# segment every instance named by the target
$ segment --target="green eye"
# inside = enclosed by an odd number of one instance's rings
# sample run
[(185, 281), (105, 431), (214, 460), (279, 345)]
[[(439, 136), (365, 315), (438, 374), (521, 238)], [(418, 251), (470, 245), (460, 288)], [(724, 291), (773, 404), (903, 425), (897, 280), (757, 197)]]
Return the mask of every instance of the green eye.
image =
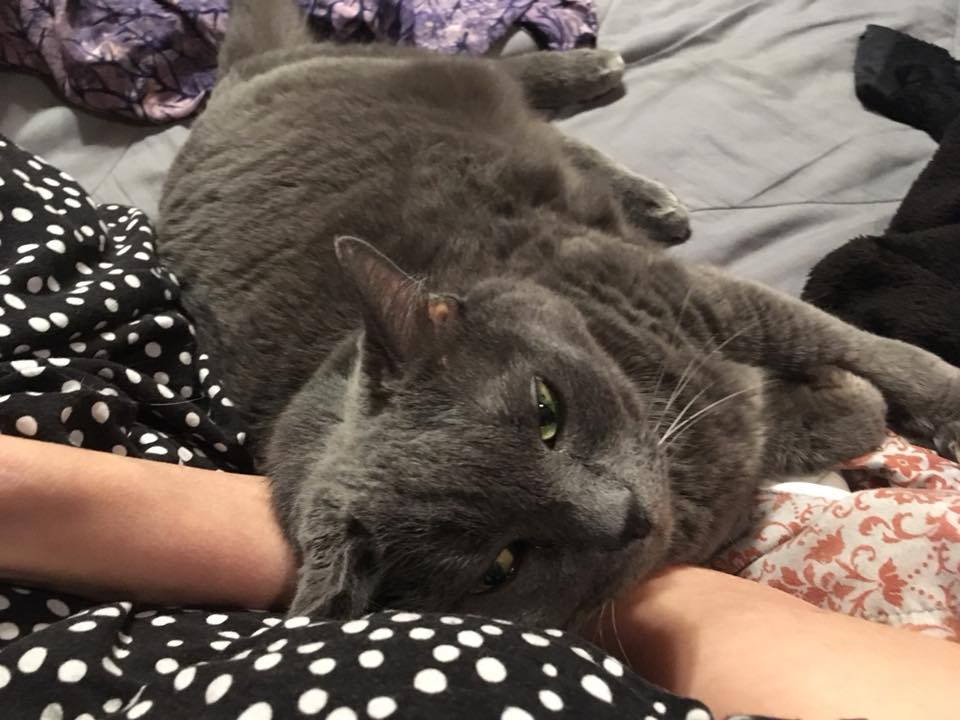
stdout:
[(538, 377), (534, 381), (534, 392), (538, 415), (540, 438), (548, 447), (553, 447), (560, 428), (561, 405), (559, 401), (545, 381)]
[(476, 594), (484, 593), (498, 588), (506, 582), (516, 573), (519, 562), (519, 546), (515, 543), (501, 549), (472, 592)]

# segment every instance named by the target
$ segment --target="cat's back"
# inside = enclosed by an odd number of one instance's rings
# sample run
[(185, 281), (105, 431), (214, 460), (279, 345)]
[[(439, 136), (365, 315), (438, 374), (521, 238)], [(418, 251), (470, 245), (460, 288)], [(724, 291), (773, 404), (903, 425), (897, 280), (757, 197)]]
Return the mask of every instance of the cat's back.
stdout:
[(161, 250), (184, 285), (186, 306), (197, 316), (204, 339), (232, 365), (225, 373), (260, 378), (265, 360), (277, 361), (277, 343), (288, 342), (311, 350), (288, 375), (300, 376), (359, 321), (333, 254), (333, 238), (348, 233), (371, 241), (411, 273), (429, 275), (452, 265), (467, 273), (470, 260), (480, 262), (489, 249), (478, 251), (474, 239), (489, 236), (501, 218), (543, 200), (532, 195), (560, 193), (564, 169), (558, 163), (557, 134), (528, 110), (520, 87), (494, 63), (380, 48), (360, 51), (320, 45), (264, 54), (234, 65), (218, 86), (169, 173), (160, 206)]

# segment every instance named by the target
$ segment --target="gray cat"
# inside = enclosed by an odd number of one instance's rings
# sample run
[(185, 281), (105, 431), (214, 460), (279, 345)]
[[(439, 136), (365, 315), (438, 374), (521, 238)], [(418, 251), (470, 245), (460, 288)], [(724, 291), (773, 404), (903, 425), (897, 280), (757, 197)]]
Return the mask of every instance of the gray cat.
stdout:
[(796, 300), (708, 268), (684, 266), (662, 250), (689, 235), (686, 212), (666, 188), (628, 172), (545, 122), (535, 111), (586, 101), (619, 86), (623, 65), (618, 55), (598, 50), (523, 56), (505, 60), (438, 57), (416, 51), (313, 43), (291, 0), (235, 3), (217, 87), (169, 175), (161, 207), (162, 251), (181, 279), (187, 305), (248, 420), (260, 470), (272, 479), (276, 512), (300, 558), (299, 584), (290, 612), (348, 618), (380, 607), (469, 612), (562, 626), (574, 624), (617, 590), (668, 563), (703, 561), (743, 529), (761, 479), (818, 471), (879, 444), (888, 407), (899, 427), (947, 446), (957, 437), (960, 371), (919, 349), (860, 331)]

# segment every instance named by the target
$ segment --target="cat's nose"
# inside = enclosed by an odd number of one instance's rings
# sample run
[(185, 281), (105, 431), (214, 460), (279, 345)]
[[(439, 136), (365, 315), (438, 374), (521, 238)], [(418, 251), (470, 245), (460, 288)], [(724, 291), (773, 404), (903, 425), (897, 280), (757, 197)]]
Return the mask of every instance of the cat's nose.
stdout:
[(646, 538), (652, 530), (652, 526), (647, 515), (639, 504), (634, 501), (629, 507), (621, 534), (621, 540), (624, 544)]

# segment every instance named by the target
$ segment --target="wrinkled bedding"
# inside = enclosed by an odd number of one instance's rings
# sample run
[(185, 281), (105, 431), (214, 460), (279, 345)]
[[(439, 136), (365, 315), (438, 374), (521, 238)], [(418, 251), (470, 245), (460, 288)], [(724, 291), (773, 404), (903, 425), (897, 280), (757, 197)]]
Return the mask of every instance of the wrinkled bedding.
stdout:
[[(164, 123), (190, 116), (201, 107), (215, 80), (217, 50), (228, 22), (228, 0), (87, 0), (79, 4), (64, 0), (9, 0), (0, 6), (0, 66), (31, 70), (51, 77), (57, 88), (72, 102), (90, 110), (141, 120)], [(377, 41), (421, 47), (445, 53), (484, 54), (513, 28), (526, 27), (542, 48), (562, 50), (595, 44), (596, 18), (591, 0), (393, 0), (300, 0), (300, 5), (323, 36), (342, 41)]]

